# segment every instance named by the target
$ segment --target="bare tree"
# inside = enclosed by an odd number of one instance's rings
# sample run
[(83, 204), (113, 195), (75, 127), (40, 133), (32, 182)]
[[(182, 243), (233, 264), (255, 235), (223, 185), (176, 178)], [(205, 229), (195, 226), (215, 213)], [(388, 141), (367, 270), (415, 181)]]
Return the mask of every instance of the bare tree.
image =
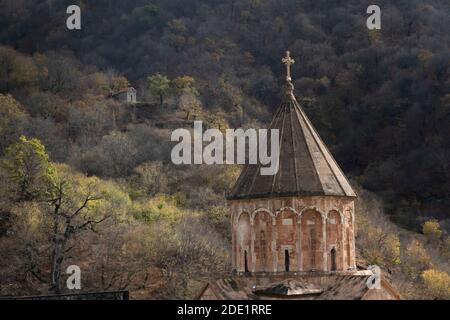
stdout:
[(52, 219), (51, 248), (51, 285), (50, 290), (55, 293), (61, 293), (61, 284), (60, 282), (62, 265), (69, 252), (74, 248), (74, 245), (69, 246), (70, 241), (83, 232), (90, 229), (92, 230), (96, 225), (106, 220), (110, 214), (102, 214), (98, 215), (92, 214), (92, 204), (102, 199), (96, 187), (96, 184), (92, 182), (88, 183), (82, 195), (76, 194), (79, 188), (74, 188), (74, 181), (67, 180), (65, 177), (56, 183), (54, 193), (55, 197), (49, 201), (51, 208), (50, 215)]

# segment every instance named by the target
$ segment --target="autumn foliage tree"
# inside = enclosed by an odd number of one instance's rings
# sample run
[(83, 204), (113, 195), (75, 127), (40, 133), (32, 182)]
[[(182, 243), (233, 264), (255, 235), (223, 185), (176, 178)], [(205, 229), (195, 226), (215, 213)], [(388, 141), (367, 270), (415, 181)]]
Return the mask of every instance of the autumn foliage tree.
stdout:
[(438, 241), (441, 237), (442, 235), (442, 231), (440, 225), (438, 221), (434, 219), (425, 222), (422, 227), (422, 231), (429, 241), (434, 242)]
[(5, 157), (0, 165), (5, 169), (8, 181), (7, 182), (8, 191), (15, 201), (28, 201), (38, 199), (42, 200), (47, 197), (54, 184), (55, 172), (54, 168), (50, 161), (45, 149), (41, 142), (37, 139), (28, 139), (24, 136), (21, 136), (19, 141), (9, 147), (6, 151)]
[(430, 294), (432, 298), (437, 299), (443, 299), (447, 300), (450, 299), (450, 276), (447, 272), (440, 271), (433, 269), (428, 269), (422, 273), (422, 278), (426, 289), (429, 295)]
[(72, 249), (77, 246), (72, 241), (86, 231), (91, 230), (111, 216), (111, 205), (115, 202), (107, 198), (104, 187), (99, 179), (94, 177), (87, 177), (83, 175), (72, 171), (69, 167), (63, 165), (58, 167), (58, 171), (55, 180), (54, 186), (51, 191), (52, 197), (47, 200), (48, 208), (47, 214), (51, 221), (51, 261), (50, 290), (56, 293), (61, 293), (61, 275), (62, 265)]
[(110, 80), (110, 85), (109, 83), (110, 89), (110, 91), (113, 92), (119, 91), (126, 88), (130, 86), (130, 82), (129, 81), (126, 77), (122, 76), (113, 76)]
[(417, 240), (412, 240), (407, 246), (405, 251), (405, 255), (402, 261), (402, 268), (413, 280), (417, 279), (421, 275), (424, 270), (426, 270), (432, 266), (431, 258), (427, 251), (421, 242)]
[(7, 146), (12, 143), (20, 136), (20, 132), (23, 128), (24, 123), (27, 117), (25, 113), (19, 103), (10, 95), (6, 95), (0, 94), (0, 155), (4, 153)]

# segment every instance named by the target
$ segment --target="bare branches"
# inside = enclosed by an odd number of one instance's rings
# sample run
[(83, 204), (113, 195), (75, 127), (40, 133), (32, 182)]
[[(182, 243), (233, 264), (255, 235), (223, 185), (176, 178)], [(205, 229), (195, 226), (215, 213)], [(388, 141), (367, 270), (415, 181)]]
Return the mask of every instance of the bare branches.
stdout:
[(98, 187), (95, 180), (89, 182), (88, 178), (74, 175), (63, 172), (62, 176), (53, 191), (54, 197), (47, 202), (53, 210), (48, 211), (52, 218), (53, 228), (53, 233), (51, 237), (52, 252), (51, 256), (52, 260), (51, 275), (51, 290), (57, 293), (61, 291), (60, 284), (61, 269), (63, 263), (76, 244), (69, 245), (69, 242), (79, 234), (88, 229), (92, 230), (94, 226), (103, 222), (109, 217), (109, 214), (101, 214), (97, 216), (98, 212), (92, 212), (93, 204), (94, 203), (103, 199), (98, 193)]

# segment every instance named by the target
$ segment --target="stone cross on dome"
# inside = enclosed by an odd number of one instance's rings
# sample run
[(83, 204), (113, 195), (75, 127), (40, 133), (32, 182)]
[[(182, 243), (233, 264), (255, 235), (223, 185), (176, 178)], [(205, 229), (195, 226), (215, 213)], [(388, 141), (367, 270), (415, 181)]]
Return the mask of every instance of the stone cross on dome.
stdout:
[(286, 58), (285, 56), (282, 60), (282, 63), (286, 65), (286, 79), (289, 83), (292, 79), (291, 78), (291, 65), (295, 63), (295, 60), (290, 57), (290, 51), (286, 51)]

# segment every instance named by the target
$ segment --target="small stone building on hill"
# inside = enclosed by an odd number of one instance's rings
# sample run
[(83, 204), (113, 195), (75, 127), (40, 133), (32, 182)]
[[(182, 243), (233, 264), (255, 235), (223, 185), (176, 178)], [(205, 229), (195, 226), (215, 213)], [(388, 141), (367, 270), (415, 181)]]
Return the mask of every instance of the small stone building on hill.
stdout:
[(245, 166), (228, 199), (231, 212), (232, 250), (232, 274), (230, 278), (210, 281), (198, 298), (203, 299), (400, 299), (397, 292), (383, 277), (378, 289), (369, 289), (366, 283), (372, 271), (357, 271), (355, 256), (355, 210), (354, 203), (356, 195), (347, 179), (294, 96), (294, 89), (290, 76), (290, 65), (295, 62), (288, 55), (282, 60), (288, 67), (283, 101), (275, 113), (269, 129), (280, 129), (279, 171), (273, 176), (260, 175), (261, 164), (250, 164)]
[(116, 92), (111, 93), (111, 97), (119, 101), (127, 103), (133, 104), (137, 102), (137, 92), (135, 88), (131, 87), (128, 87), (123, 89)]

